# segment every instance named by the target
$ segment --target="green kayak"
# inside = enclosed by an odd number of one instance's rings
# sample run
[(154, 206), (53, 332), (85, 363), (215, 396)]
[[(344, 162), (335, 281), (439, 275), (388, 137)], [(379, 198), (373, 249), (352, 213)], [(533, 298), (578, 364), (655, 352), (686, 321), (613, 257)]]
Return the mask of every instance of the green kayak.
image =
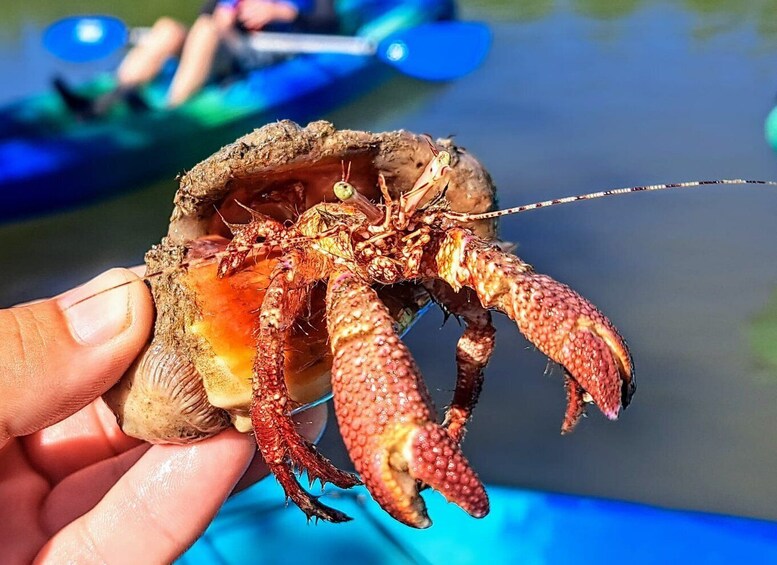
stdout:
[[(171, 177), (252, 128), (276, 119), (287, 118), (304, 123), (371, 90), (391, 76), (394, 71), (374, 57), (319, 53), (295, 56), (270, 66), (253, 70), (226, 83), (208, 85), (193, 99), (177, 109), (135, 113), (119, 107), (103, 120), (84, 121), (70, 113), (56, 94), (51, 92), (36, 95), (0, 109), (0, 192), (3, 196), (0, 221), (53, 211), (117, 193), (165, 176)], [(394, 33), (428, 22), (452, 18), (454, 5), (447, 0), (397, 1), (381, 0), (349, 0), (336, 3), (343, 33), (379, 41)], [(145, 88), (142, 95), (153, 106), (161, 104), (171, 78), (169, 74)], [(78, 90), (96, 95), (114, 88), (113, 77), (99, 76)]]

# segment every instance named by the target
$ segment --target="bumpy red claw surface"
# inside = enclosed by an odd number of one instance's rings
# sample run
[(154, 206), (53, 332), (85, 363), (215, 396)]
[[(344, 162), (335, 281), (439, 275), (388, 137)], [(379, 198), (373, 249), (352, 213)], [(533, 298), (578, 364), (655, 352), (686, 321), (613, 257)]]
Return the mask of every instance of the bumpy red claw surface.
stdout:
[(423, 500), (419, 494), (419, 482), (430, 486), (476, 518), (488, 514), (489, 504), (484, 487), (462, 453), (456, 441), (438, 424), (430, 397), (410, 353), (393, 329), (393, 320), (371, 286), (352, 273), (342, 272), (330, 276), (327, 298), (327, 319), (334, 357), (332, 369), (332, 383), (337, 417), (346, 446), (362, 479), (378, 503), (396, 519), (408, 525), (420, 528), (431, 526)]
[(635, 389), (632, 358), (625, 343), (611, 322), (592, 304), (567, 286), (545, 275), (535, 273), (531, 266), (463, 229), (455, 228), (448, 231), (435, 258), (438, 274), (455, 289), (467, 286), (475, 290), (483, 306), (500, 310), (514, 320), (525, 337), (552, 360), (565, 368), (568, 405), (562, 428), (563, 434), (571, 431), (583, 413), (584, 403), (592, 401), (609, 419), (616, 419), (620, 411), (628, 405)]

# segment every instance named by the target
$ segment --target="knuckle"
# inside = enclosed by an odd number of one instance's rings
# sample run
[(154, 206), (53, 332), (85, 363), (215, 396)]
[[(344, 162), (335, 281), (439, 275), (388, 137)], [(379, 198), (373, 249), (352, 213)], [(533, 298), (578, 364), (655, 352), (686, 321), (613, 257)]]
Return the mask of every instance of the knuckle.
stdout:
[(42, 319), (38, 308), (33, 307), (10, 308), (0, 312), (0, 337), (3, 343), (3, 353), (0, 357), (0, 373), (8, 385), (13, 386), (22, 385), (22, 381), (31, 374), (36, 373), (44, 363), (46, 353), (56, 344), (45, 329), (47, 325), (46, 320)]

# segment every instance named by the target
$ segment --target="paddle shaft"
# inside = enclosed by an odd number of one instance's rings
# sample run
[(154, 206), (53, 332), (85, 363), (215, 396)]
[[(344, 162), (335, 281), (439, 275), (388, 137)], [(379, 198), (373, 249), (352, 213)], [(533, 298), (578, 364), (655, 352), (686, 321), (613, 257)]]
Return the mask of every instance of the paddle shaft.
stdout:
[(377, 53), (377, 44), (372, 40), (360, 37), (313, 34), (296, 34), (273, 32), (260, 32), (239, 38), (247, 47), (256, 51), (287, 54), (298, 53), (323, 53), (344, 54), (358, 56), (371, 56)]
[[(371, 39), (360, 37), (319, 34), (272, 32), (257, 32), (248, 34), (233, 34), (227, 40), (228, 45), (239, 52), (250, 51), (265, 53), (290, 54), (317, 54), (322, 53), (341, 54), (357, 56), (372, 56), (376, 54), (378, 49), (378, 44)], [(142, 42), (151, 29), (146, 27), (139, 27), (130, 29), (129, 36), (130, 43), (135, 44)]]

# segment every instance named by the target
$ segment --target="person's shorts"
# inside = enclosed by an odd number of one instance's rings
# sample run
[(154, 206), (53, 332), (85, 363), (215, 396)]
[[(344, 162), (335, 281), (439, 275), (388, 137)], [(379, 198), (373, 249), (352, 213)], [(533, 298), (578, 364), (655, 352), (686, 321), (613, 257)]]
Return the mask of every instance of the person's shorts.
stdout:
[(290, 55), (274, 53), (259, 52), (249, 48), (244, 44), (240, 44), (239, 37), (233, 42), (221, 42), (214, 59), (213, 68), (213, 74), (216, 79), (229, 77), (237, 74), (241, 74), (253, 69), (269, 66), (278, 62), (288, 59)]

